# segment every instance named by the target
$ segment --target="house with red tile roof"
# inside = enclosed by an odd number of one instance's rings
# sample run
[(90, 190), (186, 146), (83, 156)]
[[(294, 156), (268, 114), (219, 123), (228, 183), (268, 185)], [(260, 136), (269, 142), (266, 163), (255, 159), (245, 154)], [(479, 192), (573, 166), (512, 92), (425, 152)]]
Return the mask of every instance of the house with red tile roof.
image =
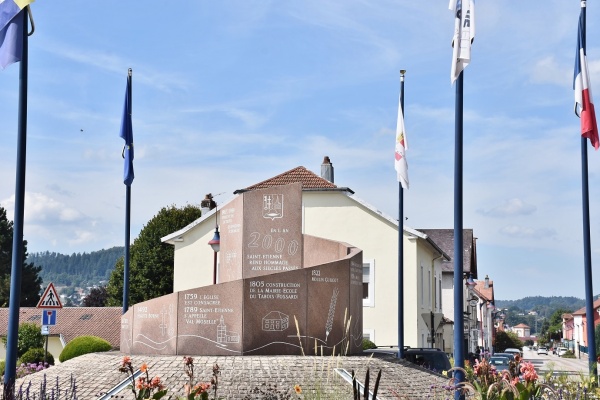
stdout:
[[(398, 221), (360, 198), (349, 187), (335, 185), (331, 161), (326, 156), (321, 167), (321, 177), (301, 165), (295, 168), (235, 191), (234, 195), (249, 191), (294, 183), (302, 182), (302, 233), (348, 243), (363, 250), (363, 335), (381, 346), (398, 345)], [(442, 315), (441, 289), (442, 275), (441, 264), (450, 258), (429, 236), (417, 230), (404, 226), (402, 231), (404, 253), (403, 272), (404, 290), (402, 315), (404, 320), (404, 344), (414, 347), (431, 347), (431, 330), (428, 326), (430, 312)], [(180, 230), (162, 238), (163, 242), (174, 245), (174, 292), (212, 284), (214, 253), (208, 244), (219, 222), (232, 217), (219, 211), (228, 209), (229, 200), (212, 209), (206, 209), (201, 218)], [(444, 343), (443, 326), (433, 328), (434, 345), (451, 352), (453, 343)], [(217, 265), (227, 255), (219, 251)]]
[(575, 348), (578, 346), (583, 346), (583, 350), (587, 349), (588, 343), (587, 337), (588, 333), (588, 329), (594, 329), (600, 322), (600, 299), (598, 299), (593, 302), (593, 323), (590, 324), (587, 317), (586, 306), (583, 307), (569, 315), (567, 314), (563, 314), (563, 323), (562, 332), (563, 338), (570, 338), (572, 345), (568, 348)]
[[(101, 337), (109, 342), (115, 349), (119, 349), (120, 341), (122, 307), (64, 307), (56, 310), (56, 325), (49, 326), (48, 345), (48, 350), (53, 356), (57, 364), (61, 351), (70, 341), (79, 336), (89, 335)], [(43, 309), (32, 307), (20, 307), (19, 314), (19, 323), (33, 323), (41, 327)], [(0, 336), (6, 337), (9, 317), (9, 308), (0, 308)], [(5, 359), (6, 350), (3, 345), (0, 351), (0, 359)]]

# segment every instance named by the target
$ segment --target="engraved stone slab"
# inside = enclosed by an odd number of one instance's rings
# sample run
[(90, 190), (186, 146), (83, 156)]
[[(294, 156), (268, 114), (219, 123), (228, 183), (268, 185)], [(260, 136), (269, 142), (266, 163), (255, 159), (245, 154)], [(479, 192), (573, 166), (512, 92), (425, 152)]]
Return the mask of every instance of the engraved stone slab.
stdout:
[(243, 282), (239, 280), (235, 282), (230, 282), (179, 292), (179, 309), (177, 354), (228, 355), (242, 355), (242, 314)]
[(242, 263), (243, 233), (242, 226), (244, 210), (243, 209), (243, 195), (231, 201), (229, 204), (219, 211), (219, 216), (221, 235), (221, 242), (219, 256), (219, 283), (233, 281), (242, 279)]
[(352, 322), (352, 315), (350, 311), (350, 276), (348, 262), (340, 261), (333, 263), (307, 269), (308, 279), (308, 345), (310, 354), (327, 355), (343, 355), (348, 354), (349, 337), (346, 332), (347, 324)]
[(133, 334), (133, 308), (130, 308), (126, 313), (121, 316), (121, 326), (120, 347), (120, 351), (126, 354), (131, 352), (132, 348)]
[(177, 331), (177, 294), (174, 293), (133, 305), (133, 309), (132, 352), (136, 354), (175, 354), (176, 349)]
[(290, 184), (244, 193), (243, 232), (243, 279), (303, 268), (302, 267), (303, 246), (302, 229), (302, 214), (301, 210), (302, 198), (302, 183)]
[[(244, 327), (243, 348), (244, 354), (278, 355), (301, 354), (300, 343), (302, 343), (302, 349), (306, 348), (305, 332), (307, 295), (306, 288), (306, 270), (297, 270), (262, 276), (244, 280)], [(297, 336), (296, 319), (300, 328), (301, 337)]]
[(356, 248), (352, 248), (352, 253), (350, 259), (350, 313), (353, 318), (349, 332), (350, 336), (349, 341), (350, 341), (349, 354), (353, 354), (362, 353), (363, 323), (363, 252)]

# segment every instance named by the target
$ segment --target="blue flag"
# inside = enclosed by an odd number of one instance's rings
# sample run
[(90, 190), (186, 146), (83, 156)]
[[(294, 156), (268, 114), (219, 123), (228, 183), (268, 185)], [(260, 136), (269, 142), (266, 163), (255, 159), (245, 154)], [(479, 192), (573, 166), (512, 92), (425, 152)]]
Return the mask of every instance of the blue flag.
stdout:
[(122, 155), (124, 159), (124, 184), (130, 186), (134, 179), (133, 159), (134, 159), (133, 137), (131, 113), (131, 68), (128, 74), (124, 108), (121, 127), (120, 136), (125, 142)]
[(23, 15), (24, 9), (32, 0), (5, 0), (0, 2), (0, 68), (3, 69), (13, 63), (20, 61), (22, 57), (23, 43)]

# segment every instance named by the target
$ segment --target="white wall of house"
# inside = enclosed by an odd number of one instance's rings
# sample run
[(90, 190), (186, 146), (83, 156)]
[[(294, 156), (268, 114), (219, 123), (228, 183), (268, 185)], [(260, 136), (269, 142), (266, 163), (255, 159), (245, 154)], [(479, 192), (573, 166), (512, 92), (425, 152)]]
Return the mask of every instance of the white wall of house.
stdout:
[[(214, 253), (208, 242), (213, 238), (215, 229), (215, 210), (213, 210), (181, 231), (186, 231), (184, 235), (178, 235), (175, 233), (171, 241), (174, 246), (174, 292), (210, 285), (213, 283), (213, 275)], [(186, 229), (192, 226), (192, 229)]]
[[(303, 231), (308, 234), (349, 243), (363, 250), (363, 260), (373, 260), (374, 272), (374, 300), (365, 302), (363, 313), (363, 328), (378, 345), (398, 345), (398, 236), (397, 223), (358, 200), (338, 191), (303, 191)], [(404, 259), (404, 344), (414, 347), (428, 347), (426, 340), (429, 331), (420, 313), (428, 312), (435, 303), (436, 292), (432, 289), (436, 278), (440, 280), (441, 268), (438, 261), (436, 273), (432, 260), (439, 255), (423, 238), (405, 230), (403, 243)]]
[[(441, 297), (442, 301), (442, 311), (445, 317), (449, 318), (452, 322), (454, 319), (454, 290), (453, 273), (449, 272), (442, 272), (442, 293)], [(443, 350), (447, 353), (453, 353), (454, 343), (454, 324), (449, 324), (444, 327), (444, 345)]]

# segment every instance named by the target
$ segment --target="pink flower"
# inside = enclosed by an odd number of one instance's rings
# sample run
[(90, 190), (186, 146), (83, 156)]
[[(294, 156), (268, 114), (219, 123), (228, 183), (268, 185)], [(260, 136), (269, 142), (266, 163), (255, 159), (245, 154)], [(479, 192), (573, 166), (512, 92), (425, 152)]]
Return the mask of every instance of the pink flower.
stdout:
[(538, 380), (538, 376), (532, 363), (530, 362), (524, 362), (526, 363), (522, 363), (520, 370), (523, 375), (523, 377), (527, 383), (532, 383)]

